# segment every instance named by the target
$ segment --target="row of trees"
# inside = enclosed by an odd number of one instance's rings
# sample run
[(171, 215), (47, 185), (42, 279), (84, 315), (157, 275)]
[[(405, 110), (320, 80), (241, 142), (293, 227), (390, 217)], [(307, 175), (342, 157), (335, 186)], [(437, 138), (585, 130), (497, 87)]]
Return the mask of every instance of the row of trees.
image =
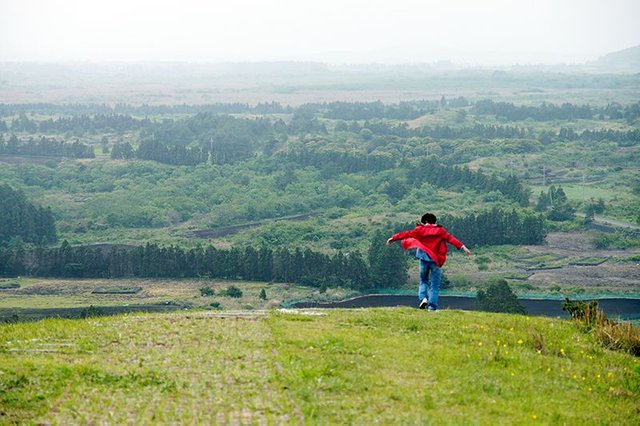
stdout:
[(304, 143), (290, 143), (287, 149), (277, 154), (279, 158), (284, 158), (301, 166), (312, 166), (324, 170), (328, 170), (334, 173), (355, 173), (363, 171), (380, 171), (389, 169), (395, 166), (396, 160), (392, 154), (384, 151), (376, 150), (369, 152), (362, 149), (356, 149), (340, 145), (332, 144), (326, 140), (319, 139), (308, 141)]
[(579, 133), (569, 128), (561, 128), (558, 135), (560, 138), (569, 140), (602, 141), (609, 141), (618, 143), (621, 146), (630, 146), (640, 144), (640, 129), (625, 130), (603, 129), (599, 129), (591, 130), (587, 129)]
[[(407, 256), (398, 245), (386, 246), (386, 239), (401, 229), (409, 229), (414, 225), (405, 225), (372, 232), (366, 260), (360, 252), (325, 254), (306, 249), (272, 248), (268, 246), (222, 249), (211, 246), (188, 249), (175, 246), (163, 247), (153, 244), (143, 246), (73, 247), (64, 241), (60, 247), (50, 248), (40, 247), (28, 250), (23, 247), (0, 247), (0, 275), (28, 275), (52, 277), (97, 277), (110, 278), (129, 277), (162, 278), (204, 277), (264, 281), (293, 282), (316, 287), (342, 286), (360, 290), (375, 288), (390, 288), (403, 286), (407, 279)], [(495, 208), (491, 210), (461, 217), (442, 217), (439, 222), (469, 246), (511, 244), (539, 244), (543, 242), (545, 233), (543, 216), (527, 212), (509, 211)]]
[(0, 137), (0, 155), (18, 155), (64, 157), (75, 158), (94, 158), (95, 154), (93, 148), (76, 140), (70, 143), (51, 138), (42, 137), (38, 139), (29, 138), (28, 140), (20, 140), (15, 135), (11, 135), (7, 141), (2, 137)]
[(520, 121), (528, 119), (539, 121), (564, 120), (587, 119), (600, 118), (636, 120), (640, 115), (640, 102), (635, 103), (624, 107), (618, 104), (609, 104), (604, 107), (597, 107), (586, 104), (580, 105), (565, 103), (558, 105), (544, 102), (538, 106), (523, 105), (517, 106), (509, 102), (497, 102), (490, 100), (480, 100), (473, 105), (472, 111), (476, 114), (481, 115), (494, 115), (499, 118), (511, 121)]
[(211, 112), (221, 114), (238, 114), (242, 113), (263, 114), (273, 114), (292, 113), (294, 109), (289, 106), (284, 106), (277, 102), (266, 102), (253, 105), (245, 103), (224, 103), (204, 104), (150, 105), (146, 104), (136, 105), (123, 103), (109, 104), (58, 104), (44, 103), (6, 104), (0, 103), (0, 116), (7, 116), (18, 115), (22, 113), (40, 114), (75, 115), (115, 115), (119, 114), (140, 115), (153, 115), (196, 114), (202, 112)]
[(17, 191), (7, 185), (0, 184), (0, 245), (6, 243), (15, 238), (19, 238), (24, 242), (36, 244), (46, 244), (55, 242), (57, 238), (54, 219), (50, 209), (37, 206), (29, 202), (22, 191)]
[(114, 246), (109, 249), (82, 246), (72, 247), (65, 240), (59, 248), (39, 248), (29, 251), (22, 249), (0, 248), (0, 275), (19, 275), (24, 274), (47, 277), (95, 277), (114, 278), (123, 277), (168, 278), (201, 277), (263, 281), (293, 282), (316, 287), (339, 286), (365, 290), (371, 286), (369, 267), (359, 252), (345, 253), (340, 252), (330, 255), (307, 250), (282, 248), (274, 250), (268, 247), (252, 248), (217, 249), (211, 246), (186, 249), (174, 246), (164, 247), (153, 244), (138, 247)]
[(480, 191), (498, 191), (506, 197), (515, 201), (523, 206), (527, 206), (529, 202), (530, 191), (521, 184), (517, 177), (511, 176), (500, 178), (495, 175), (488, 175), (479, 170), (473, 171), (466, 167), (454, 166), (449, 166), (441, 163), (436, 159), (431, 157), (423, 159), (409, 171), (409, 179), (415, 186), (427, 182), (435, 186), (444, 188), (465, 187)]
[(148, 125), (152, 122), (148, 119), (135, 119), (129, 115), (115, 114), (76, 115), (67, 117), (50, 118), (46, 120), (38, 121), (28, 118), (26, 114), (22, 111), (17, 118), (13, 119), (10, 123), (11, 130), (17, 132), (21, 131), (31, 133), (57, 133), (72, 132), (80, 134), (86, 133), (109, 132), (123, 132), (133, 130), (137, 130)]
[(449, 231), (468, 246), (485, 245), (502, 245), (506, 244), (521, 245), (533, 245), (542, 244), (546, 235), (545, 220), (543, 215), (526, 211), (506, 210), (495, 207), (490, 210), (468, 215), (462, 217), (446, 216), (439, 219), (439, 223), (443, 224)]
[[(209, 150), (198, 147), (187, 147), (175, 145), (165, 145), (151, 139), (150, 141), (142, 141), (135, 152), (135, 157), (144, 160), (151, 160), (166, 164), (181, 165), (195, 165), (209, 161)], [(114, 148), (116, 155), (111, 158), (117, 158), (118, 150)]]

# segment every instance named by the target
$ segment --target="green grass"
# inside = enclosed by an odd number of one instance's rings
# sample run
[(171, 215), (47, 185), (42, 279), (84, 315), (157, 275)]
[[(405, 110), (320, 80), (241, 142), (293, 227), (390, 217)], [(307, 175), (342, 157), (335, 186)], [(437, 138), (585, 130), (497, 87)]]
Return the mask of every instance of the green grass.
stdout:
[[(265, 309), (279, 306), (284, 302), (303, 299), (326, 300), (344, 299), (354, 294), (351, 290), (340, 288), (331, 288), (321, 295), (320, 289), (289, 284), (208, 279), (50, 279), (28, 279), (20, 278), (20, 288), (3, 290), (0, 299), (0, 310), (19, 309), (73, 308), (95, 306), (95, 307), (170, 303), (178, 305), (199, 308), (207, 308), (212, 302), (218, 301), (224, 309)], [(243, 293), (242, 298), (228, 298), (223, 293), (231, 286), (239, 287)], [(141, 290), (134, 293), (106, 293), (94, 290), (125, 290), (133, 288)], [(211, 288), (215, 296), (203, 296), (201, 290), (205, 287)], [(263, 301), (259, 296), (262, 289), (266, 291), (267, 299)]]
[(188, 313), (105, 317), (82, 320), (53, 320), (0, 326), (0, 418), (2, 423), (101, 424), (207, 423), (408, 424), (424, 423), (485, 424), (490, 423), (519, 424), (537, 421), (553, 424), (636, 424), (640, 411), (640, 359), (605, 349), (566, 320), (446, 310), (433, 314), (406, 308), (357, 310)]

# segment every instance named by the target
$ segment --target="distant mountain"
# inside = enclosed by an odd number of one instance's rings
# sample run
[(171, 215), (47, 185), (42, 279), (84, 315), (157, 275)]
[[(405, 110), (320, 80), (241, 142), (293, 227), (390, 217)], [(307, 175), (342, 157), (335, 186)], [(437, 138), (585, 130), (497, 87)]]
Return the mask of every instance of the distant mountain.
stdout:
[(640, 45), (611, 53), (610, 53), (601, 57), (596, 61), (594, 63), (596, 66), (609, 69), (613, 71), (640, 72)]

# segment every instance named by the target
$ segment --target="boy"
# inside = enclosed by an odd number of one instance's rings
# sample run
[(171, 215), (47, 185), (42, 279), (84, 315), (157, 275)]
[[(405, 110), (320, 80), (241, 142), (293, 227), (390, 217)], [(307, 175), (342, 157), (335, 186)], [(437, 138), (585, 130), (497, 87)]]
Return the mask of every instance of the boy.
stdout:
[(398, 233), (388, 239), (386, 244), (392, 244), (395, 240), (400, 240), (404, 250), (416, 248), (416, 256), (420, 261), (419, 308), (431, 311), (436, 311), (438, 306), (439, 291), (442, 274), (442, 267), (446, 261), (447, 243), (451, 244), (459, 250), (461, 249), (468, 255), (472, 255), (464, 244), (446, 231), (444, 227), (436, 224), (437, 218), (433, 213), (425, 213), (421, 219), (421, 223), (417, 224), (415, 229)]

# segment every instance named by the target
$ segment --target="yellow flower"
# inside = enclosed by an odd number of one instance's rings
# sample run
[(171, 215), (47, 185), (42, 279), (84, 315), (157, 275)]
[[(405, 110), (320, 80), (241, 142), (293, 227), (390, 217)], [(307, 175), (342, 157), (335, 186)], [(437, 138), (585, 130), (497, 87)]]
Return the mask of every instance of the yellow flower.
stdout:
[(613, 373), (612, 372), (608, 372), (607, 376), (608, 378), (612, 378), (613, 377)]
[(482, 346), (482, 342), (478, 342), (478, 346)]
[(523, 340), (521, 339), (519, 339), (517, 343), (519, 344), (523, 344)]

